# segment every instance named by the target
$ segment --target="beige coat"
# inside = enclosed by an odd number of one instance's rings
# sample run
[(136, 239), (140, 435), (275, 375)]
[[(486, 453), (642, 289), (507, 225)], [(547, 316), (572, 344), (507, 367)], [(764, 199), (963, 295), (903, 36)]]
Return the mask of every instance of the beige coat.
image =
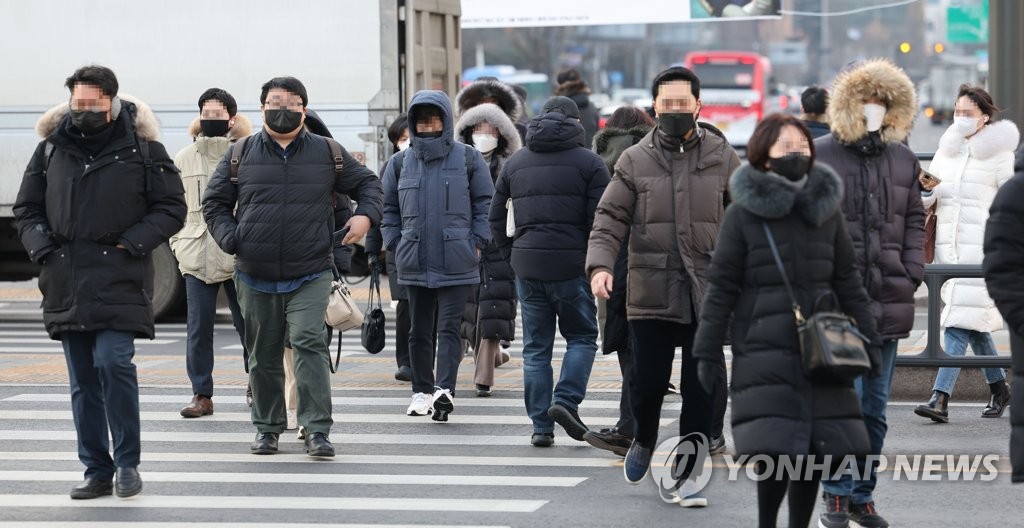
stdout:
[(586, 265), (588, 277), (599, 271), (612, 272), (622, 242), (629, 232), (628, 267), (628, 284), (614, 284), (613, 288), (627, 288), (627, 317), (631, 320), (653, 319), (682, 323), (690, 316), (684, 312), (687, 303), (681, 301), (685, 281), (689, 283), (691, 304), (698, 317), (708, 284), (708, 271), (728, 196), (727, 183), (731, 174), (740, 164), (737, 154), (717, 132), (705, 129), (699, 147), (686, 152), (669, 155), (654, 143), (655, 128), (637, 144), (625, 151), (616, 164), (614, 176), (604, 193), (598, 206), (590, 238)]
[(200, 135), (199, 118), (195, 119), (188, 129), (195, 141), (175, 155), (175, 164), (180, 170), (188, 210), (185, 224), (182, 230), (170, 238), (169, 244), (178, 262), (180, 273), (191, 275), (208, 284), (215, 284), (231, 279), (234, 269), (234, 258), (221, 250), (208, 231), (202, 212), (202, 197), (210, 177), (219, 163), (224, 157), (231, 143), (252, 133), (251, 122), (242, 113), (234, 116), (235, 122), (227, 137), (207, 137)]

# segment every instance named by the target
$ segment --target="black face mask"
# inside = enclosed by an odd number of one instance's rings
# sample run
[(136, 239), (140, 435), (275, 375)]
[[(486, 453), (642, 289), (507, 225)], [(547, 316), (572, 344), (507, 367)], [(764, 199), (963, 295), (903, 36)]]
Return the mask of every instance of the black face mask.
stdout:
[(782, 176), (791, 181), (798, 181), (808, 174), (811, 166), (811, 161), (810, 157), (802, 154), (795, 153), (791, 153), (778, 158), (770, 158), (770, 170)]
[(301, 112), (284, 109), (269, 109), (264, 111), (265, 117), (265, 123), (271, 130), (280, 134), (286, 134), (294, 131), (300, 126), (303, 114)]
[(80, 131), (87, 135), (97, 134), (108, 126), (107, 116), (107, 112), (79, 111), (70, 110), (72, 124)]
[(229, 120), (217, 119), (200, 119), (200, 125), (203, 136), (208, 137), (214, 137), (225, 136), (229, 130)]
[(417, 132), (416, 135), (421, 138), (426, 139), (431, 139), (440, 137), (442, 135), (442, 131), (436, 131), (434, 132)]
[(658, 116), (659, 122), (659, 126), (662, 132), (671, 137), (682, 138), (696, 127), (695, 117), (693, 113), (688, 112), (686, 113), (665, 113)]

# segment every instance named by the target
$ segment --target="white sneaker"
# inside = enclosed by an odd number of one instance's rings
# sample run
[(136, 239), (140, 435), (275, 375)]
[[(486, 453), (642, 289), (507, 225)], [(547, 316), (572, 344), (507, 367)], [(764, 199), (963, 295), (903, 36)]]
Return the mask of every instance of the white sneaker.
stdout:
[(449, 389), (443, 389), (437, 388), (433, 396), (432, 413), (432, 420), (440, 422), (447, 422), (449, 414), (454, 410), (453, 398)]
[(767, 16), (773, 14), (772, 5), (772, 0), (753, 0), (743, 6), (744, 12), (749, 16)]
[(429, 394), (423, 393), (417, 393), (413, 395), (411, 403), (407, 409), (406, 414), (410, 416), (424, 416), (431, 413), (431, 406), (433, 402), (433, 398)]
[(297, 439), (301, 440), (305, 439), (306, 435), (306, 430), (304, 426), (299, 426), (298, 429), (297, 435)]
[(287, 418), (286, 430), (293, 430), (298, 428), (297, 417), (297, 410), (287, 410), (286, 414)]

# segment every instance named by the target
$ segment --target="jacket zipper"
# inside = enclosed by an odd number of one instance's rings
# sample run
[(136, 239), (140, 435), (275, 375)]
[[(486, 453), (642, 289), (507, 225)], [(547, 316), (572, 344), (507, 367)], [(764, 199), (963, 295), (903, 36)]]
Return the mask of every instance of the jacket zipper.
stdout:
[(445, 211), (448, 212), (450, 211), (450, 195), (449, 180), (445, 179)]

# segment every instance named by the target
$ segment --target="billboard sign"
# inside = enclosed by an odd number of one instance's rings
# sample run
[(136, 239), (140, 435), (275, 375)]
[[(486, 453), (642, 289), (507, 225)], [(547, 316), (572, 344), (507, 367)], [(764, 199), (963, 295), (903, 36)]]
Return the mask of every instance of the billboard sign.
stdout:
[(633, 0), (626, 9), (620, 0), (524, 0), (512, 2), (499, 2), (492, 0), (462, 0), (462, 17), (461, 24), (463, 28), (492, 28), (634, 24), (675, 23), (724, 19), (779, 17), (780, 0)]

